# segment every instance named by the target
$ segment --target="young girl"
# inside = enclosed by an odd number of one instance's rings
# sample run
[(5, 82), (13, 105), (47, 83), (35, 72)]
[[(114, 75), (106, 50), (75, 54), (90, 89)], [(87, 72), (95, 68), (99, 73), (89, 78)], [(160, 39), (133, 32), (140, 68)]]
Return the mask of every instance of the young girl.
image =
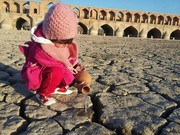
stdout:
[(80, 69), (78, 65), (78, 50), (76, 44), (73, 39), (77, 36), (77, 18), (75, 14), (70, 7), (62, 3), (58, 3), (53, 5), (46, 14), (44, 20), (35, 26), (31, 30), (31, 39), (33, 40), (25, 43), (29, 46), (28, 47), (20, 46), (20, 50), (26, 56), (26, 61), (21, 72), (21, 75), (26, 84), (28, 89), (37, 91), (36, 97), (42, 104), (46, 105), (50, 105), (56, 103), (56, 100), (50, 94), (70, 94), (73, 92), (66, 88), (72, 83), (74, 79), (74, 74), (78, 72), (76, 69)]

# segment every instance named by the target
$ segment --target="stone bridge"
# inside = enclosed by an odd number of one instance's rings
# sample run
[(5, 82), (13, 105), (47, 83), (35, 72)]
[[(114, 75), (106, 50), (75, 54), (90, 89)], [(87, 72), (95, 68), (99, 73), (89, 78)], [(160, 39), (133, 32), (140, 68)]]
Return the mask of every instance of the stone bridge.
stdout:
[[(144, 12), (124, 10), (116, 9), (107, 9), (91, 7), (77, 6), (70, 5), (73, 10), (77, 15), (79, 19), (78, 28), (80, 34), (101, 35), (107, 36), (128, 37), (156, 38), (165, 39), (175, 39), (180, 40), (180, 15), (166, 14), (155, 13), (149, 12)], [(40, 2), (20, 0), (1, 0), (0, 3), (2, 5), (4, 5), (0, 7), (0, 25), (1, 29), (19, 29), (17, 30), (26, 29), (30, 29), (34, 25), (43, 20), (44, 14), (48, 11), (49, 7), (56, 3), (56, 0), (43, 0)]]

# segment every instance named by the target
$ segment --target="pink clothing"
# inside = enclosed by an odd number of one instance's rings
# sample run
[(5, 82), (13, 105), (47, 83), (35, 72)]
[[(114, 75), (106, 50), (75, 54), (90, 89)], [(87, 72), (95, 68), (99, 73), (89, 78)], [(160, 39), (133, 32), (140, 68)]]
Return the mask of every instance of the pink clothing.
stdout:
[[(72, 72), (67, 65), (67, 63), (71, 65), (73, 67), (77, 62), (77, 47), (74, 43), (66, 46), (68, 47), (63, 49), (56, 48), (54, 45), (50, 44), (40, 43), (33, 41), (26, 42), (25, 44), (29, 45), (27, 46), (19, 46), (19, 47), (21, 51), (25, 56), (26, 57), (26, 61), (22, 69), (21, 74), (22, 78), (25, 82), (27, 86), (28, 89), (33, 90), (38, 90), (41, 95), (45, 96), (49, 96), (57, 86), (63, 86), (71, 84), (74, 79), (74, 76)], [(41, 31), (41, 27), (38, 27), (38, 28), (34, 33), (37, 39), (39, 37), (44, 38)], [(50, 52), (51, 52), (50, 54), (46, 52), (46, 51), (49, 47)], [(51, 75), (51, 77), (48, 77), (45, 75), (46, 73)], [(59, 57), (58, 58), (57, 60), (54, 56), (55, 56)], [(46, 48), (44, 51), (43, 48)], [(49, 84), (49, 86), (45, 85)], [(52, 54), (53, 52), (53, 57)]]
[(44, 18), (43, 28), (43, 32), (46, 38), (50, 39), (63, 40), (74, 38), (76, 37), (77, 33), (77, 29), (78, 21), (77, 16), (73, 11), (70, 6), (62, 3), (63, 2), (58, 2), (58, 3), (53, 5), (46, 14)]
[(51, 95), (57, 87), (61, 88), (65, 88), (63, 87), (67, 86), (67, 83), (65, 83), (64, 79), (66, 75), (64, 71), (65, 68), (63, 67), (49, 67), (45, 69), (42, 73), (42, 78), (45, 78), (42, 81), (40, 88), (39, 87), (38, 92), (41, 96), (45, 96), (47, 97), (51, 96)]
[[(53, 58), (63, 63), (67, 68), (71, 69), (77, 64), (78, 60), (78, 49), (75, 43), (69, 44), (65, 47), (63, 48), (58, 48), (53, 45), (46, 43), (41, 43), (41, 46), (44, 51)], [(36, 35), (41, 38), (45, 38), (42, 32), (42, 24), (43, 23), (39, 24), (38, 29), (36, 29), (35, 34)]]
[(21, 72), (22, 79), (24, 80), (26, 84), (28, 89), (35, 90), (39, 89), (43, 78), (42, 77), (42, 72), (48, 67), (56, 67), (63, 68), (64, 72), (64, 73), (66, 76), (64, 79), (65, 83), (68, 85), (73, 81), (74, 77), (71, 71), (67, 68), (60, 62), (52, 58), (47, 54), (43, 51), (40, 45), (36, 43), (35, 43), (30, 42), (26, 44), (28, 44), (31, 46), (27, 47), (20, 46), (20, 48), (26, 57), (26, 61)]

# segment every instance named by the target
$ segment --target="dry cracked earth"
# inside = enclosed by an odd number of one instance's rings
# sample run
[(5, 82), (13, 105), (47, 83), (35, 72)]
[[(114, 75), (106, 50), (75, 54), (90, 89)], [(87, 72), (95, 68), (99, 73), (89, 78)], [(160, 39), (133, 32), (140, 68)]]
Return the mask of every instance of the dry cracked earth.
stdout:
[(73, 135), (180, 135), (180, 41), (172, 41), (152, 39), (126, 38), (95, 36), (89, 36), (81, 35), (77, 37), (77, 42), (79, 46), (79, 60), (82, 65), (85, 66), (92, 76), (93, 80), (92, 91), (89, 95), (84, 95), (75, 91), (72, 95), (64, 96), (56, 96), (58, 103), (48, 107), (40, 105), (36, 99), (33, 92), (27, 90), (20, 76), (20, 71), (24, 62), (24, 57), (18, 49), (18, 45), (23, 43), (29, 39), (29, 31), (20, 31), (0, 30), (0, 82), (0, 135), (56, 135), (60, 134)]

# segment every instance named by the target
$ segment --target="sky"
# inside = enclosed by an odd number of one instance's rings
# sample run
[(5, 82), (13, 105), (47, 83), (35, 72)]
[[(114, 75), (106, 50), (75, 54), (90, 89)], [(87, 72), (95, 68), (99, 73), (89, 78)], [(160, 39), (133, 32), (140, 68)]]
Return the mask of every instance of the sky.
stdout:
[(80, 6), (89, 6), (93, 7), (108, 8), (117, 9), (126, 10), (141, 11), (148, 12), (152, 12), (168, 14), (175, 14), (180, 15), (180, 0), (59, 0), (62, 2), (66, 4), (70, 4)]

